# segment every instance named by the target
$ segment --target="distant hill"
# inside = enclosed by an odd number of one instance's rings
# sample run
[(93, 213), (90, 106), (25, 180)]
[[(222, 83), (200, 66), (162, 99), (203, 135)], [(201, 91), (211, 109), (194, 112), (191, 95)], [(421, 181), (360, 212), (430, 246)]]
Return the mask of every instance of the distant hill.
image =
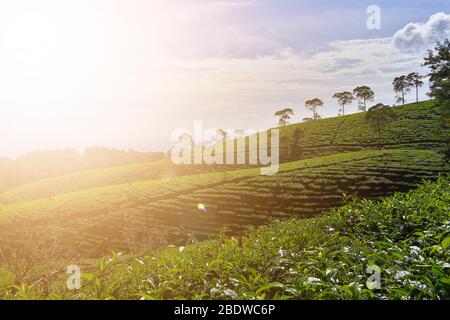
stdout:
[(132, 165), (93, 170), (82, 171), (66, 175), (38, 180), (2, 193), (0, 193), (0, 204), (6, 205), (8, 204), (52, 197), (62, 194), (88, 189), (126, 183), (132, 183), (142, 181), (162, 179), (170, 179), (179, 176), (216, 171), (220, 172), (228, 169), (222, 166), (216, 166), (208, 167), (196, 165), (197, 166), (178, 166), (172, 163), (170, 159), (156, 161), (148, 162)]
[(161, 160), (168, 157), (164, 153), (158, 152), (150, 152), (144, 153), (132, 150), (126, 151), (101, 147), (86, 148), (84, 152), (80, 153), (74, 149), (52, 150), (33, 151), (14, 159), (0, 157), (0, 192), (4, 192), (18, 186), (41, 179), (59, 176), (81, 171), (121, 166), (151, 161)]
[[(386, 124), (379, 141), (376, 130), (365, 119), (366, 113), (360, 113), (339, 117), (323, 119), (280, 127), (280, 157), (282, 162), (287, 162), (343, 152), (347, 152), (383, 148), (390, 149), (403, 148), (441, 151), (445, 148), (450, 136), (450, 128), (441, 126), (443, 110), (433, 100), (394, 108), (393, 109), (397, 116), (395, 120)], [(50, 197), (69, 192), (117, 184), (195, 174), (199, 173), (231, 170), (237, 166), (218, 166), (183, 165), (177, 166), (171, 163), (170, 159), (157, 161), (118, 167), (78, 172), (68, 175), (39, 180), (0, 194), (0, 203), (7, 204)]]
[(381, 133), (381, 140), (378, 140), (377, 131), (366, 119), (366, 112), (359, 113), (338, 117), (312, 121), (281, 127), (281, 139), (287, 141), (282, 146), (285, 161), (295, 160), (304, 158), (341, 152), (355, 151), (370, 148), (402, 148), (425, 149), (443, 150), (450, 139), (450, 128), (442, 125), (444, 110), (434, 100), (422, 102), (392, 108), (396, 116), (393, 121), (387, 122)]

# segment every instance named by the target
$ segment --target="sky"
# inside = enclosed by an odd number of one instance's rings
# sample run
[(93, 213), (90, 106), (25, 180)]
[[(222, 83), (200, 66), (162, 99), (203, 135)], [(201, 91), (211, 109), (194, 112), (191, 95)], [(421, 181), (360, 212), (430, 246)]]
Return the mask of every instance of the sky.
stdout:
[[(394, 77), (412, 72), (427, 72), (421, 66), (426, 51), (438, 41), (450, 37), (450, 2), (446, 0), (371, 0), (311, 1), (299, 0), (120, 0), (0, 0), (0, 156), (14, 157), (33, 150), (71, 148), (82, 150), (86, 147), (100, 146), (147, 151), (167, 150), (172, 145), (171, 136), (173, 131), (182, 128), (192, 131), (194, 121), (202, 121), (204, 128), (247, 129), (262, 129), (272, 127), (277, 123), (273, 113), (283, 107), (291, 107), (295, 113), (292, 123), (311, 115), (304, 107), (305, 100), (317, 97), (325, 101), (325, 106), (320, 112), (324, 117), (337, 116), (338, 107), (331, 97), (336, 91), (351, 91), (355, 86), (364, 84), (372, 87), (376, 94), (375, 103), (393, 104), (395, 96), (391, 84)], [(367, 8), (375, 4), (380, 10), (380, 29), (369, 29)], [(346, 108), (348, 112), (358, 112), (355, 104)], [(426, 87), (421, 90), (420, 98), (425, 99)], [(415, 99), (412, 93), (406, 99), (411, 102)]]

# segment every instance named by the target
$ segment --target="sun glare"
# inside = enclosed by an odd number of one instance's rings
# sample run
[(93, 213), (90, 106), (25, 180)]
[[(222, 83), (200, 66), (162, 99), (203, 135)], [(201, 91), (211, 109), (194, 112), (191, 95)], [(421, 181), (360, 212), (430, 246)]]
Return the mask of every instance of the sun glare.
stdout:
[[(34, 148), (24, 142), (32, 137), (39, 136), (38, 148), (52, 148), (66, 146), (62, 141), (66, 138), (66, 145), (74, 144), (78, 147), (94, 144), (115, 145), (121, 140), (117, 133), (118, 126), (125, 132), (135, 130), (127, 121), (141, 122), (141, 136), (140, 147), (149, 142), (143, 139), (162, 121), (153, 122), (166, 101), (177, 91), (176, 85), (181, 82), (170, 75), (174, 67), (167, 49), (169, 36), (172, 43), (176, 42), (177, 36), (171, 19), (167, 18), (168, 11), (145, 10), (145, 15), (138, 11), (148, 5), (144, 2), (138, 2), (129, 9), (122, 1), (47, 1), (2, 1), (0, 5), (2, 16), (0, 23), (0, 64), (1, 68), (0, 83), (3, 90), (2, 101), (4, 106), (0, 119), (0, 133), (16, 137), (16, 144), (8, 148), (11, 153), (27, 151)], [(145, 106), (148, 111), (143, 115), (141, 109)], [(147, 128), (144, 124), (144, 118), (149, 124)]]

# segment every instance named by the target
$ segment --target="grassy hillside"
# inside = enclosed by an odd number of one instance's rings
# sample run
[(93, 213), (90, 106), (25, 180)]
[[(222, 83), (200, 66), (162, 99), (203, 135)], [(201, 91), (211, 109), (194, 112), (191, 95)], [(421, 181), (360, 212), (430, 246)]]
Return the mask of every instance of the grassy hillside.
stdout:
[[(14, 275), (3, 269), (2, 298), (101, 299), (255, 299), (450, 299), (450, 178), (442, 177), (438, 182), (425, 184), (417, 190), (380, 201), (360, 200), (353, 202), (322, 217), (307, 219), (297, 219), (271, 223), (263, 227), (251, 230), (244, 238), (226, 238), (165, 250), (157, 254), (149, 253), (127, 258), (118, 254), (102, 259), (96, 263), (83, 266), (82, 287), (79, 291), (68, 291), (65, 285), (67, 275), (50, 277), (50, 282), (37, 280), (14, 287)], [(370, 275), (366, 270), (369, 266), (380, 270), (381, 288), (377, 289), (367, 282)]]
[[(450, 136), (450, 132), (447, 127), (441, 127), (441, 121), (442, 109), (432, 101), (419, 103), (394, 108), (397, 117), (395, 121), (388, 123), (382, 134), (382, 142), (378, 141), (376, 130), (365, 119), (366, 113), (359, 113), (341, 117), (331, 118), (281, 127), (281, 158), (285, 162), (338, 153), (368, 149), (376, 149), (381, 145), (385, 148), (404, 148), (442, 150), (445, 146)], [(105, 169), (80, 172), (64, 176), (40, 180), (11, 190), (0, 194), (0, 203), (8, 204), (52, 197), (61, 194), (93, 188), (139, 181), (174, 177), (184, 175), (191, 175), (204, 172), (230, 170), (230, 167), (220, 166), (176, 166), (168, 159), (162, 161)]]
[[(197, 237), (203, 239), (211, 235), (217, 235), (226, 225), (232, 233), (243, 232), (247, 226), (264, 224), (269, 218), (307, 217), (342, 204), (342, 194), (371, 198), (378, 198), (388, 194), (413, 188), (423, 179), (436, 177), (440, 172), (450, 172), (442, 155), (430, 150), (371, 150), (320, 157), (283, 164), (279, 174), (271, 177), (260, 176), (258, 169), (235, 170), (224, 173), (212, 173), (122, 184), (73, 192), (50, 198), (2, 206), (0, 210), (0, 247), (6, 249), (37, 242), (47, 243), (49, 249), (60, 252), (69, 252), (81, 257), (97, 256), (113, 250), (131, 250), (140, 243), (156, 247), (183, 241), (192, 233)], [(205, 213), (196, 209), (199, 202), (207, 205), (209, 211)], [(52, 243), (58, 243), (54, 249)]]
[[(439, 174), (449, 175), (450, 171), (448, 160), (442, 151), (449, 139), (450, 133), (442, 124), (441, 109), (431, 101), (393, 109), (398, 116), (382, 130), (381, 138), (362, 113), (281, 127), (281, 154), (283, 162), (277, 175), (261, 177), (259, 168), (216, 166), (176, 166), (168, 160), (114, 168), (80, 172), (69, 175), (37, 181), (0, 194), (0, 292), (6, 291), (10, 284), (31, 283), (36, 276), (58, 267), (118, 251), (136, 253), (142, 250), (161, 250), (169, 245), (184, 246), (194, 240), (216, 239), (221, 233), (224, 240), (216, 240), (194, 245), (182, 250), (164, 251), (155, 259), (140, 256), (135, 260), (124, 261), (124, 257), (103, 258), (99, 272), (84, 275), (88, 285), (78, 298), (136, 297), (241, 298), (331, 298), (410, 297), (415, 298), (446, 297), (448, 266), (442, 267), (442, 250), (445, 245), (438, 242), (448, 235), (448, 224), (441, 212), (448, 200), (448, 178), (405, 196), (398, 195), (379, 204), (370, 201), (415, 188), (425, 179), (435, 180)], [(405, 287), (391, 279), (401, 261), (408, 248), (432, 244), (434, 252), (425, 251), (431, 258), (440, 253), (439, 262), (431, 261), (423, 271), (415, 267), (405, 271), (419, 274)], [(360, 287), (362, 268), (370, 261), (377, 265), (385, 264), (390, 291), (373, 292)], [(39, 294), (50, 288), (37, 285), (32, 288), (24, 286), (8, 292), (5, 297)], [(260, 226), (273, 219), (287, 220), (292, 218), (307, 218), (271, 224), (248, 234), (244, 240), (225, 240), (230, 236), (240, 236), (252, 226)], [(310, 219), (348, 202), (352, 197), (369, 199), (355, 203), (324, 218)], [(144, 271), (149, 273), (151, 281), (137, 288)], [(56, 297), (67, 297), (68, 292), (53, 287)], [(192, 271), (188, 283), (183, 285), (180, 277)], [(206, 206), (208, 210), (198, 210), (199, 203)], [(441, 190), (443, 198), (438, 198), (436, 190)], [(97, 268), (87, 261), (89, 270)], [(248, 254), (239, 261), (236, 255)], [(428, 239), (428, 225), (433, 239)], [(439, 218), (442, 226), (436, 225)]]
[(207, 167), (198, 165), (192, 166), (178, 166), (172, 163), (170, 159), (125, 166), (102, 169), (83, 171), (67, 175), (39, 180), (7, 191), (0, 194), (0, 203), (4, 205), (52, 197), (58, 195), (88, 189), (119, 184), (160, 179), (170, 179), (178, 176), (189, 175), (213, 171), (218, 172), (226, 170), (230, 170), (230, 167), (222, 166)]
[(450, 136), (449, 128), (442, 126), (442, 117), (444, 110), (434, 101), (427, 101), (393, 108), (397, 118), (385, 125), (379, 142), (377, 133), (365, 117), (367, 113), (363, 112), (350, 115), (291, 125), (281, 128), (281, 139), (290, 142), (283, 144), (287, 159), (303, 157), (309, 157), (333, 153), (360, 150), (366, 148), (375, 148), (379, 145), (386, 148), (443, 149)]

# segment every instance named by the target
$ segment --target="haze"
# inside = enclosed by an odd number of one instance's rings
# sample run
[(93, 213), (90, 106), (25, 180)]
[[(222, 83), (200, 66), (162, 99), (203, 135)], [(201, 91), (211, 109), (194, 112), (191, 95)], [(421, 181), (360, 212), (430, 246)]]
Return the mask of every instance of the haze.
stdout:
[[(280, 106), (292, 106), (296, 113), (294, 122), (308, 115), (302, 104), (307, 98), (320, 97), (327, 101), (323, 116), (336, 116), (338, 108), (330, 97), (337, 89), (352, 89), (355, 85), (370, 84), (377, 93), (376, 102), (393, 103), (394, 95), (389, 84), (393, 77), (420, 64), (421, 55), (431, 43), (450, 34), (450, 7), (447, 1), (400, 1), (394, 6), (388, 1), (378, 1), (382, 11), (382, 30), (368, 30), (366, 25), (368, 1), (344, 1), (339, 4), (329, 1), (222, 1), (193, 0), (189, 1), (61, 0), (0, 0), (0, 134), (2, 138), (0, 156), (14, 157), (30, 150), (73, 147), (79, 149), (94, 145), (139, 150), (165, 150), (171, 146), (170, 133), (177, 128), (192, 128), (193, 120), (202, 120), (205, 127), (238, 128), (266, 128), (275, 125), (274, 113)], [(409, 23), (414, 23), (422, 34), (423, 44), (403, 39), (402, 29)], [(407, 12), (397, 9), (407, 4), (411, 9)], [(348, 111), (357, 112), (355, 106)]]

